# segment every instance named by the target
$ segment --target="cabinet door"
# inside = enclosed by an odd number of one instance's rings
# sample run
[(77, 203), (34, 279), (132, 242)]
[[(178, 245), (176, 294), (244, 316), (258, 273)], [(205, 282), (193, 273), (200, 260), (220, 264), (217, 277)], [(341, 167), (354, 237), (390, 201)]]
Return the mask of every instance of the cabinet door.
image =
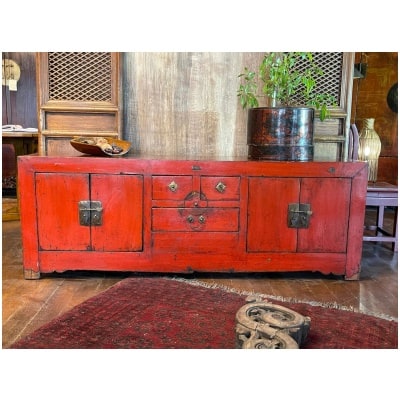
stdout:
[[(249, 252), (346, 252), (350, 195), (351, 183), (349, 179), (335, 178), (324, 179), (314, 178), (261, 178), (249, 178), (248, 232), (247, 237), (247, 248)], [(309, 204), (312, 212), (308, 228), (293, 228), (288, 226), (288, 206), (292, 203)]]
[[(67, 251), (80, 250), (113, 251), (137, 251), (142, 249), (143, 182), (142, 176), (129, 175), (87, 174), (37, 173), (36, 178), (36, 186), (39, 244), (40, 250), (63, 250)], [(79, 202), (85, 200), (100, 201), (102, 209), (102, 221), (100, 226), (91, 226), (81, 225), (79, 215)]]
[(297, 241), (297, 230), (287, 227), (287, 214), (288, 204), (299, 202), (300, 181), (296, 178), (270, 178), (254, 177), (249, 179), (248, 229), (247, 242), (248, 251), (253, 252), (279, 252), (288, 251), (292, 252), (296, 251)]
[(91, 200), (100, 201), (103, 209), (101, 226), (91, 226), (92, 244), (92, 249), (98, 251), (137, 251), (142, 250), (143, 212), (143, 177), (138, 175), (117, 175), (91, 174)]
[(89, 188), (89, 174), (45, 173), (37, 173), (35, 179), (36, 185), (37, 212), (39, 247), (40, 250), (87, 250), (90, 246), (90, 228), (79, 224), (79, 212), (78, 205), (79, 201), (90, 199)]
[(305, 252), (345, 252), (347, 245), (347, 239), (349, 215), (350, 194), (351, 184), (350, 179), (344, 178), (331, 178), (327, 179), (319, 178), (302, 179), (301, 186), (300, 203), (310, 204), (312, 213), (310, 220), (309, 228), (303, 229), (298, 229), (298, 251)]

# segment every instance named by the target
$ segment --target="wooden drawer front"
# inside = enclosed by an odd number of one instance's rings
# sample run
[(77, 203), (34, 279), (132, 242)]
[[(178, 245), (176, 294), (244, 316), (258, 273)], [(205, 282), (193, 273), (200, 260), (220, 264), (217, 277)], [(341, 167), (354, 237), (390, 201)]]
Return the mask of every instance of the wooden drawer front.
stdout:
[(201, 193), (209, 200), (239, 200), (240, 190), (240, 177), (201, 177)]
[(192, 176), (153, 176), (152, 181), (152, 200), (184, 200), (187, 195), (192, 192), (193, 188), (193, 180)]
[(239, 208), (153, 208), (152, 213), (152, 231), (169, 231), (173, 232), (182, 231), (193, 231), (226, 232), (237, 232), (239, 228)]

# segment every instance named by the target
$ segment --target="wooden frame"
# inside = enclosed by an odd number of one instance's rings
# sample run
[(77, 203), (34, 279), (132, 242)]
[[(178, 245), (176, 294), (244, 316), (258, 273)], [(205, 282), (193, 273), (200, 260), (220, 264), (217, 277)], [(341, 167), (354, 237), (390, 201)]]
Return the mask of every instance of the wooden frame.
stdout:
[(352, 100), (354, 59), (354, 52), (344, 52), (343, 55), (340, 97), (338, 106), (330, 109), (331, 113), (331, 118), (321, 123), (317, 117), (315, 121), (314, 138), (315, 152), (319, 158), (339, 159), (343, 161), (348, 161), (348, 156), (349, 136)]
[[(68, 143), (73, 136), (104, 136), (121, 137), (121, 126), (120, 53), (87, 53), (90, 54), (108, 54), (110, 61), (110, 69), (107, 64), (104, 68), (107, 78), (107, 91), (109, 95), (106, 100), (85, 100), (70, 98), (50, 98), (50, 88), (54, 83), (49, 76), (49, 53), (37, 53), (36, 60), (37, 86), (37, 106), (39, 137), (38, 146), (40, 155), (74, 155), (78, 154)], [(82, 68), (82, 76), (91, 80), (91, 66), (89, 62), (84, 68), (80, 65), (71, 65), (71, 70)], [(70, 71), (66, 69), (66, 86), (68, 86), (68, 75)], [(57, 53), (65, 54), (68, 60), (68, 54), (75, 55), (80, 53)], [(72, 79), (71, 85), (75, 83)], [(99, 68), (98, 64), (94, 67)]]

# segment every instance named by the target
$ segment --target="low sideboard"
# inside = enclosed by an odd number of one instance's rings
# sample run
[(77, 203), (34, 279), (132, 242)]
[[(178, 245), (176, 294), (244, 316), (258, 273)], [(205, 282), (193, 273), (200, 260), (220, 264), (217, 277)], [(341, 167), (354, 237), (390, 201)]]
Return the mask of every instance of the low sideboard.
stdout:
[(71, 270), (127, 271), (174, 273), (207, 272), (271, 272), (316, 271), (326, 274), (340, 275), (349, 280), (359, 279), (361, 258), (367, 183), (367, 164), (363, 162), (344, 162), (316, 161), (304, 162), (233, 160), (178, 160), (129, 156), (119, 158), (84, 156), (63, 157), (28, 155), (18, 157), (18, 181), (22, 236), (24, 278), (39, 279), (41, 273), (60, 272)]

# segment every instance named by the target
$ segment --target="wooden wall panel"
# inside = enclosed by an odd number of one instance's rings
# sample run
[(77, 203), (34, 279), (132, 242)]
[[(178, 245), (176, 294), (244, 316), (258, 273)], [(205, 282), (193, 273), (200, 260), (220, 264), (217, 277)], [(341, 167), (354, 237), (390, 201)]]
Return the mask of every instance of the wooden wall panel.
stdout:
[(2, 86), (2, 125), (11, 124), (24, 126), (24, 128), (38, 128), (37, 118), (36, 97), (36, 77), (35, 52), (2, 52), (2, 59), (10, 59), (16, 62), (20, 66), (21, 76), (17, 83), (17, 91), (10, 91), (8, 86)]
[(375, 129), (379, 135), (382, 143), (382, 148), (378, 168), (378, 180), (388, 182), (396, 185), (398, 181), (398, 114), (391, 110), (387, 103), (387, 95), (392, 85), (398, 82), (398, 52), (363, 52), (361, 53), (356, 53), (355, 58), (356, 63), (361, 62), (367, 64), (367, 71), (364, 79), (355, 79), (353, 90), (352, 122), (355, 122), (359, 130), (362, 128), (362, 119), (367, 118), (375, 118)]
[[(122, 53), (123, 83), (122, 87), (123, 103), (123, 136), (133, 144), (133, 148), (138, 154), (150, 153), (163, 156), (180, 157), (247, 156), (247, 139), (246, 135), (247, 111), (241, 108), (236, 93), (239, 82), (238, 76), (245, 66), (256, 70), (264, 54), (258, 53), (220, 52), (216, 53), (172, 52), (160, 53)], [(35, 121), (36, 94), (34, 90), (26, 99), (26, 103), (31, 105)], [(316, 146), (317, 153), (326, 153), (329, 144), (322, 143)], [(34, 71), (34, 53), (13, 53), (31, 57)], [(30, 85), (36, 86), (34, 73), (30, 80)], [(333, 143), (331, 152), (328, 148), (328, 153), (336, 154), (336, 148)], [(318, 134), (325, 130), (325, 126), (317, 126)], [(324, 146), (324, 151), (318, 151)]]
[[(178, 52), (179, 53), (123, 53), (123, 137), (133, 143), (133, 149), (140, 154), (152, 154), (172, 157), (223, 156), (221, 157), (247, 156), (247, 111), (241, 108), (237, 95), (237, 91), (240, 81), (238, 75), (247, 67), (256, 72), (265, 53), (234, 53), (224, 52), (202, 53)], [(334, 137), (336, 143), (316, 143), (315, 150), (316, 157), (336, 160), (340, 156), (344, 141), (343, 126), (336, 119), (329, 123), (316, 123), (314, 134), (331, 140), (328, 136)], [(341, 107), (345, 119), (350, 110), (350, 105), (347, 111), (347, 92), (352, 90), (345, 85)], [(345, 53), (348, 60), (351, 55), (351, 73), (354, 59), (353, 53)], [(338, 135), (342, 135), (341, 142), (337, 144)], [(261, 100), (260, 105), (265, 105)]]
[(193, 157), (200, 156), (247, 156), (246, 130), (247, 112), (241, 108), (236, 93), (239, 82), (238, 76), (245, 66), (256, 68), (264, 53), (166, 53), (125, 53), (123, 62), (124, 78), (123, 86), (124, 100), (124, 124), (123, 133), (125, 138), (133, 143), (133, 149), (140, 153), (155, 154), (166, 156)]
[[(117, 113), (113, 114), (99, 113), (92, 113), (88, 112), (84, 113), (66, 112), (60, 112), (53, 111), (46, 113), (45, 118), (44, 128), (48, 130), (60, 132), (71, 131), (75, 132), (78, 136), (82, 131), (82, 134), (89, 132), (100, 132), (112, 133), (118, 130), (118, 117)], [(100, 119), (102, 123), (98, 123)]]

